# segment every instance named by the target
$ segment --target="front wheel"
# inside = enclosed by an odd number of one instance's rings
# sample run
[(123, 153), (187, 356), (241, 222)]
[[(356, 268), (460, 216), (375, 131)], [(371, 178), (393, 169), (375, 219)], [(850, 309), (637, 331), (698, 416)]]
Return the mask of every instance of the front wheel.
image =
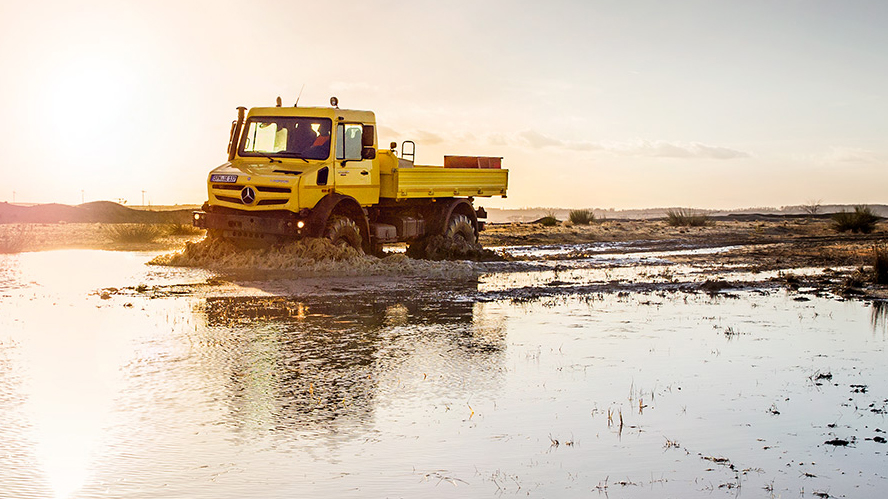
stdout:
[(325, 229), (324, 237), (329, 240), (332, 244), (340, 246), (345, 245), (353, 248), (360, 253), (362, 253), (362, 239), (359, 227), (354, 221), (347, 217), (337, 215), (330, 218)]

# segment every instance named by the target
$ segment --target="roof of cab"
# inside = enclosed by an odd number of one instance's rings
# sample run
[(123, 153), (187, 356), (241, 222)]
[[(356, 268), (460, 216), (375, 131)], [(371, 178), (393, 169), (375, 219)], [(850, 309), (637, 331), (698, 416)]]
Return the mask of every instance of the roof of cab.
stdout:
[(248, 117), (257, 116), (288, 116), (323, 117), (333, 119), (341, 118), (345, 121), (356, 121), (364, 123), (375, 123), (375, 115), (372, 111), (368, 111), (341, 109), (326, 107), (254, 107), (249, 110)]

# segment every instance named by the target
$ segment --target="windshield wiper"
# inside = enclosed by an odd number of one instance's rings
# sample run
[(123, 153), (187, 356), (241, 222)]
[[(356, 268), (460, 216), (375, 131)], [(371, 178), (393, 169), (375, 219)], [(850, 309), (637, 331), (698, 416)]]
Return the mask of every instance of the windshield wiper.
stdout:
[(269, 162), (271, 163), (278, 162), (282, 162), (281, 160), (277, 160), (270, 156), (266, 155), (263, 156), (271, 161)]

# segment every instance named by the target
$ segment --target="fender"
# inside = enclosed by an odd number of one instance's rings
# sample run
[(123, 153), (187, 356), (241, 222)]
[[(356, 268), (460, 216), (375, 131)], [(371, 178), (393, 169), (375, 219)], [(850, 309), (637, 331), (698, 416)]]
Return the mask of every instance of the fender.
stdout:
[(309, 237), (323, 237), (327, 221), (334, 211), (345, 213), (353, 217), (358, 226), (361, 231), (365, 246), (369, 244), (369, 222), (363, 210), (357, 200), (352, 197), (336, 193), (331, 193), (321, 199), (314, 207), (306, 220), (307, 229), (306, 234)]
[[(446, 223), (454, 212), (458, 211), (468, 216), (472, 223), (476, 236), (478, 235), (479, 231), (478, 223), (476, 214), (471, 202), (467, 199), (463, 198), (452, 198), (441, 203), (438, 208), (440, 216), (436, 218), (433, 223), (433, 233), (442, 233), (446, 228)], [(457, 209), (464, 205), (465, 209)]]

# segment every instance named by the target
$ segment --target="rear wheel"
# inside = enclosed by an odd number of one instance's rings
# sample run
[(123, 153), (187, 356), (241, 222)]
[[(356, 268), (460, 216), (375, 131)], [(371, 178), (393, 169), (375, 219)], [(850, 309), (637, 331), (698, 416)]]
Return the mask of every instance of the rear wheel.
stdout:
[(477, 237), (475, 231), (474, 226), (468, 216), (461, 214), (453, 214), (450, 219), (444, 234), (445, 239), (458, 244), (465, 244), (474, 245), (477, 241)]
[(344, 245), (349, 246), (362, 253), (362, 239), (360, 230), (356, 223), (348, 217), (336, 215), (329, 219), (326, 227), (324, 237), (330, 241), (333, 245)]
[(477, 250), (477, 235), (472, 221), (468, 216), (461, 214), (452, 214), (441, 232), (424, 237), (413, 242), (408, 246), (407, 255), (412, 258), (424, 258), (434, 260), (465, 258)]

